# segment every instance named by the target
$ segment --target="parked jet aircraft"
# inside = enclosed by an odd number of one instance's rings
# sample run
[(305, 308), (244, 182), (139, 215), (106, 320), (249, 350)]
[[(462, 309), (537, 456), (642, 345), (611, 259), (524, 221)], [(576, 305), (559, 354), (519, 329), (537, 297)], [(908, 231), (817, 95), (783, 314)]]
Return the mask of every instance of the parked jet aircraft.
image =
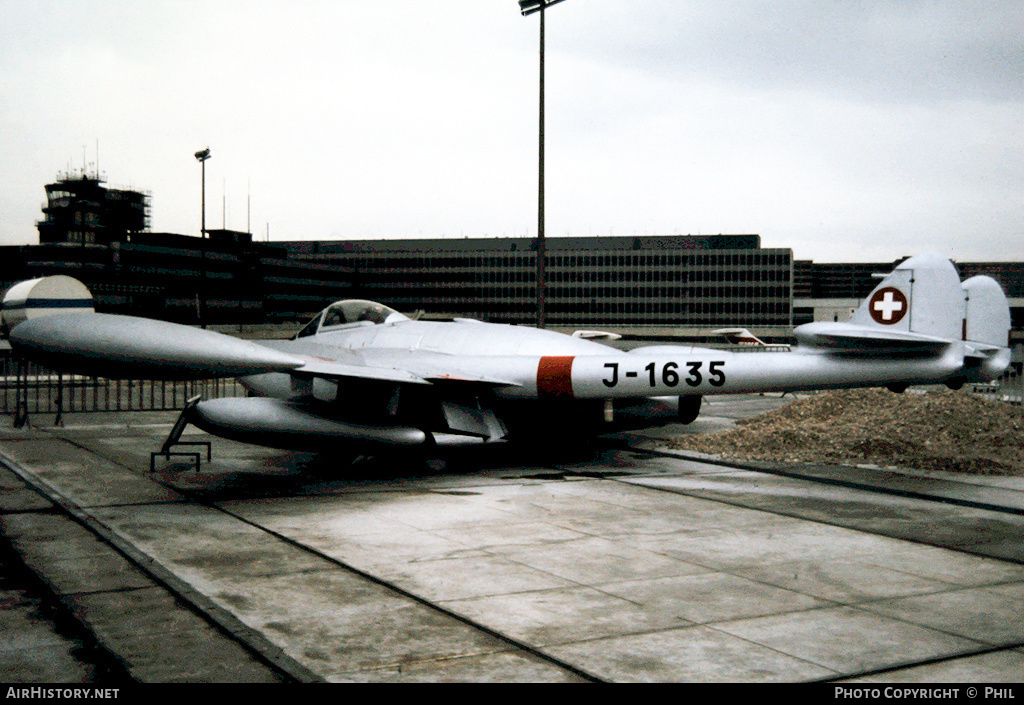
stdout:
[[(899, 391), (917, 383), (954, 386), (997, 378), (1009, 363), (1009, 310), (1003, 291), (991, 277), (974, 277), (962, 283), (951, 261), (930, 253), (905, 260), (877, 286), (848, 323), (811, 323), (794, 329), (798, 345), (784, 352), (730, 351), (682, 345), (657, 345), (622, 352), (587, 336), (570, 336), (546, 330), (458, 319), (449, 323), (414, 320), (382, 304), (357, 299), (329, 305), (290, 340), (259, 344), (179, 324), (92, 312), (86, 308), (48, 303), (49, 315), (30, 317), (10, 330), (10, 342), (17, 352), (61, 369), (108, 377), (170, 379), (237, 376), (254, 396), (205, 400), (191, 410), (189, 421), (212, 434), (280, 448), (346, 448), (368, 453), (383, 447), (444, 446), (533, 437), (539, 431), (561, 433), (582, 428), (599, 431), (696, 419), (704, 395), (877, 386)], [(31, 308), (31, 300), (14, 304)]]

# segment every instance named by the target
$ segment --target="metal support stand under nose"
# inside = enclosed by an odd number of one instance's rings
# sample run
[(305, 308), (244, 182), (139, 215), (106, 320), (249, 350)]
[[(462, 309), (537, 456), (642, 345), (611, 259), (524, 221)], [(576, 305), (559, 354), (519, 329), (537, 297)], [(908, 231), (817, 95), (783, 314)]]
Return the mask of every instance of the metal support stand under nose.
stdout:
[(169, 461), (172, 456), (189, 457), (193, 460), (196, 472), (200, 471), (201, 453), (192, 451), (179, 451), (171, 450), (176, 446), (205, 446), (208, 463), (212, 458), (212, 447), (210, 442), (204, 441), (180, 441), (181, 436), (188, 423), (188, 415), (201, 399), (201, 395), (197, 395), (187, 400), (186, 404), (162, 446), (160, 451), (152, 452), (150, 472), (155, 472), (156, 457), (163, 457)]

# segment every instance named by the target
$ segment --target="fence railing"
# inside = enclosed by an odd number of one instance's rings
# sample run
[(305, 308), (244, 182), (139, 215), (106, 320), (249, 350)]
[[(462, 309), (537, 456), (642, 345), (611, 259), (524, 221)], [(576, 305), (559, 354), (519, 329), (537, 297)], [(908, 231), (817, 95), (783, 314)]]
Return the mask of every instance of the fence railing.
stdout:
[(988, 384), (978, 384), (973, 386), (973, 391), (983, 396), (1019, 405), (1024, 403), (1024, 375), (1018, 374), (1008, 374)]
[(234, 379), (217, 379), (178, 381), (136, 380), (117, 380), (60, 373), (33, 362), (25, 361), (13, 356), (0, 356), (0, 414), (15, 414), (15, 423), (31, 414), (53, 414), (58, 421), (62, 414), (86, 412), (125, 411), (165, 411), (182, 409), (189, 398), (200, 395), (205, 399), (246, 395), (246, 389)]

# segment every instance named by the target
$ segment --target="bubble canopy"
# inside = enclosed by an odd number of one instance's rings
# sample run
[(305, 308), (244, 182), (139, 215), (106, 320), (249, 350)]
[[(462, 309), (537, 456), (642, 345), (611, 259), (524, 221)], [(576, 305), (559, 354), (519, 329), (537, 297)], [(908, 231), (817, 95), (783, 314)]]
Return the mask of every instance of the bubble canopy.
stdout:
[(408, 320), (406, 316), (385, 305), (372, 301), (353, 299), (335, 302), (323, 310), (312, 319), (296, 334), (296, 338), (307, 337), (322, 331), (333, 330), (349, 326), (356, 326), (377, 325), (404, 320)]

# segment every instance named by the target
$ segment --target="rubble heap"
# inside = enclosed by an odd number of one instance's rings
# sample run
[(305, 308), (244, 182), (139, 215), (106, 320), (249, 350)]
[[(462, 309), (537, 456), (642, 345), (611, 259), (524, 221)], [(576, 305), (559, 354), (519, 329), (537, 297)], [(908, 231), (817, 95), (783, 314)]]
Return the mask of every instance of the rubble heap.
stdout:
[(673, 448), (732, 458), (840, 464), (867, 464), (937, 471), (1024, 476), (1024, 443), (1021, 407), (960, 391), (895, 394), (883, 389), (860, 389), (823, 392), (796, 400), (786, 406), (755, 418), (737, 421), (737, 427), (721, 433), (678, 437), (668, 443)]

